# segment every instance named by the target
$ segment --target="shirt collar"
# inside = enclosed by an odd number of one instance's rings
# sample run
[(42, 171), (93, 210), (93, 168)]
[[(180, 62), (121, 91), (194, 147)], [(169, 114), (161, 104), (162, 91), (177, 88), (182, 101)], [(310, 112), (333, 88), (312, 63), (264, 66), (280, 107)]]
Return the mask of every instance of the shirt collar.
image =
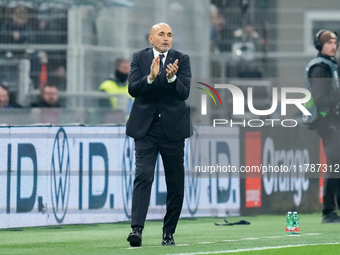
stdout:
[(164, 54), (164, 58), (162, 59), (163, 63), (165, 63), (165, 59), (167, 58), (168, 51), (163, 53), (158, 52), (158, 51), (153, 48), (153, 50), (154, 58), (158, 56), (160, 54)]

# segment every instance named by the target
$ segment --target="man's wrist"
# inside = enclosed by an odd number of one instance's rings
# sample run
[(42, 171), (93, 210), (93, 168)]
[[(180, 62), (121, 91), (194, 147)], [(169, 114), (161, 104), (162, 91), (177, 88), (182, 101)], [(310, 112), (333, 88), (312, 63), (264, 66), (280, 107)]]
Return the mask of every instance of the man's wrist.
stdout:
[(154, 81), (154, 79), (150, 79), (150, 76), (148, 76), (147, 79), (147, 83), (150, 84)]
[(172, 83), (176, 80), (177, 76), (175, 74), (172, 78), (168, 79), (167, 78), (168, 83)]

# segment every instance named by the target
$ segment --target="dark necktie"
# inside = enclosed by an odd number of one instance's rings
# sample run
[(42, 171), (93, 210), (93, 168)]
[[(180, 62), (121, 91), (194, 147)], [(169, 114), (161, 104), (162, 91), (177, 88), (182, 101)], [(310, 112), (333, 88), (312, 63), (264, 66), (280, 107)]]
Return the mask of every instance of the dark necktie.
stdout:
[(162, 72), (164, 67), (162, 59), (164, 58), (164, 54), (159, 54), (160, 64), (159, 73)]

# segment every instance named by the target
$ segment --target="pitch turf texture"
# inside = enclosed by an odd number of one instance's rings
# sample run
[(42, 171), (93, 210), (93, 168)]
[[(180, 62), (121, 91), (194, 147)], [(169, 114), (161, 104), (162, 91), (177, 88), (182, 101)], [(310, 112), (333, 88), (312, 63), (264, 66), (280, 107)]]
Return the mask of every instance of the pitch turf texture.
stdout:
[(214, 222), (223, 223), (223, 218), (212, 218), (180, 219), (176, 234), (174, 235), (176, 246), (164, 247), (160, 246), (162, 221), (147, 221), (143, 235), (143, 247), (137, 248), (130, 248), (126, 239), (130, 230), (129, 223), (102, 224), (28, 228), (5, 230), (0, 230), (0, 254), (32, 254), (36, 255), (43, 254), (51, 255), (56, 254), (101, 254), (115, 254), (119, 255), (132, 254), (144, 255), (177, 254), (236, 254), (240, 255), (289, 254), (299, 255), (304, 254), (324, 254), (331, 255), (340, 254), (340, 224), (322, 224), (320, 214), (300, 214), (300, 236), (287, 236), (285, 232), (285, 215), (277, 216), (270, 215), (238, 217), (229, 217), (227, 221), (232, 222), (243, 220), (249, 221), (251, 225), (215, 226)]

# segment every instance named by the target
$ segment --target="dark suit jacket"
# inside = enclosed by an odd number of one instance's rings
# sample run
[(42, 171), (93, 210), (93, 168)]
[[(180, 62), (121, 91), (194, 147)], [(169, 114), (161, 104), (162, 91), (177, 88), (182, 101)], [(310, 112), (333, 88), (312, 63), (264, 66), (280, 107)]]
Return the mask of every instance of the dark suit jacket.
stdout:
[(135, 98), (130, 115), (129, 119), (126, 125), (126, 134), (136, 139), (140, 139), (145, 136), (157, 113), (157, 108), (161, 116), (162, 122), (167, 138), (172, 141), (178, 141), (186, 138), (190, 136), (192, 128), (191, 127), (189, 110), (184, 101), (189, 97), (190, 88), (191, 72), (189, 56), (175, 50), (169, 49), (164, 67), (178, 59), (178, 64), (179, 68), (176, 74), (177, 78), (172, 84), (167, 82), (165, 68), (156, 78), (151, 85), (147, 83), (147, 77), (150, 73), (150, 67), (154, 57), (152, 48), (148, 48), (134, 53), (128, 83), (128, 87), (130, 95)]

